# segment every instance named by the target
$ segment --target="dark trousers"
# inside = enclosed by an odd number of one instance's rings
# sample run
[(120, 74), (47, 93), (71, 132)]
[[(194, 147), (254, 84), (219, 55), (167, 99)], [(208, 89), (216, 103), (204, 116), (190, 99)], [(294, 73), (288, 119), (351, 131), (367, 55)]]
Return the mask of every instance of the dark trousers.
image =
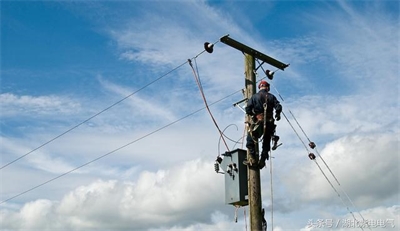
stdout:
[[(276, 126), (273, 120), (269, 120), (266, 124), (266, 130), (267, 131), (263, 132), (263, 127), (264, 125), (262, 121), (259, 122), (261, 122), (260, 126), (261, 132), (261, 134), (264, 134), (263, 138), (262, 145), (261, 157), (265, 159), (268, 158), (268, 153), (271, 148), (271, 137), (275, 134), (275, 130)], [(249, 150), (251, 155), (255, 156), (256, 155), (255, 148), (255, 143), (260, 137), (253, 133), (255, 135), (249, 134), (252, 132), (251, 131), (247, 134), (246, 145), (246, 146)], [(260, 134), (260, 131), (258, 131), (258, 134)]]

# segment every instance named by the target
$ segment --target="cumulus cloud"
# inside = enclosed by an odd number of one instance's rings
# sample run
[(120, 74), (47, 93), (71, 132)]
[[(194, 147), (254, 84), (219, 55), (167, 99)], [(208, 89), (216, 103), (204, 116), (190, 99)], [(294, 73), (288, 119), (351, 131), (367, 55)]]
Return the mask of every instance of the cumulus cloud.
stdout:
[[(337, 192), (348, 206), (352, 207), (351, 201), (347, 201), (347, 193), (357, 207), (366, 208), (379, 205), (398, 196), (398, 188), (400, 187), (398, 179), (399, 174), (398, 157), (398, 142), (396, 133), (376, 133), (367, 135), (349, 135), (332, 142), (327, 145), (321, 152), (321, 156), (330, 168), (327, 168), (320, 158), (317, 158), (317, 162), (330, 181), (337, 191), (336, 193), (319, 169), (313, 162), (309, 162), (308, 167), (292, 169), (291, 174), (297, 174), (299, 177), (295, 179), (288, 177), (286, 183), (293, 188), (302, 189), (296, 195), (300, 200), (313, 201), (322, 201), (326, 204), (331, 204), (333, 199), (338, 197)], [(330, 173), (330, 169), (334, 174), (334, 176)], [(336, 179), (339, 181), (340, 185), (337, 184)], [(338, 198), (337, 202), (341, 204)]]
[(12, 213), (12, 212), (1, 210), (0, 220), (2, 224), (2, 228), (6, 230), (34, 229), (39, 229), (48, 230), (52, 228), (56, 222), (54, 214), (54, 206), (52, 202), (48, 200), (42, 199), (44, 200), (38, 200), (25, 204), (21, 209), (18, 215)]
[(340, 216), (336, 217), (331, 215), (325, 216), (321, 216), (317, 218), (308, 220), (307, 226), (300, 230), (304, 231), (319, 230), (324, 230), (326, 229), (342, 231), (347, 230), (355, 231), (358, 230), (376, 230), (380, 231), (389, 230), (397, 230), (399, 223), (398, 217), (400, 214), (400, 208), (398, 204), (393, 206), (389, 207), (380, 206), (361, 211), (359, 213), (347, 214)]
[(203, 223), (193, 224), (186, 227), (180, 226), (174, 226), (170, 228), (164, 227), (166, 228), (149, 229), (149, 231), (185, 231), (206, 230), (217, 230), (215, 231), (222, 230), (243, 230), (244, 225), (242, 224), (233, 224), (226, 214), (216, 211), (211, 214), (211, 222), (207, 223)]
[[(194, 222), (204, 223), (217, 218), (224, 220), (215, 209), (215, 205), (221, 204), (223, 200), (222, 177), (216, 177), (215, 173), (209, 169), (212, 163), (197, 159), (169, 169), (160, 170), (156, 172), (142, 171), (136, 181), (98, 180), (88, 185), (81, 186), (65, 195), (60, 201), (53, 201), (41, 199), (26, 203), (20, 210), (13, 212), (2, 209), (1, 214), (2, 228), (9, 229), (19, 229), (40, 227), (44, 230), (52, 230), (61, 227), (73, 230), (100, 229), (119, 229), (123, 228), (140, 229), (146, 229), (162, 226), (170, 226), (189, 227)], [(216, 226), (224, 227), (223, 223)]]
[[(321, 154), (355, 204), (367, 219), (390, 219), (394, 215), (398, 217), (398, 207), (392, 205), (398, 202), (398, 107), (397, 50), (390, 47), (398, 48), (396, 34), (397, 24), (389, 20), (369, 19), (351, 10), (345, 2), (340, 3), (348, 14), (313, 18), (311, 22), (329, 30), (317, 36), (307, 35), (282, 42), (276, 41), (268, 44), (271, 52), (293, 64), (280, 76), (289, 77), (275, 80), (283, 91), (297, 88), (302, 90), (289, 98), (289, 106), (311, 137), (317, 139)], [(52, 191), (59, 190), (55, 196), (44, 190), (21, 199), (21, 208), (14, 208), (20, 204), (8, 204), (1, 210), (0, 219), (4, 229), (15, 230), (33, 228), (44, 230), (66, 229), (71, 230), (99, 230), (101, 226), (111, 229), (182, 230), (244, 230), (233, 225), (223, 204), (223, 178), (214, 175), (210, 160), (216, 156), (218, 135), (205, 112), (199, 116), (171, 130), (166, 130), (119, 151), (118, 155), (96, 162), (69, 178), (74, 184), (66, 180), (57, 181)], [(158, 90), (163, 102), (152, 98), (151, 102), (156, 108), (142, 106), (153, 93), (134, 96), (124, 108), (95, 119), (55, 145), (47, 145), (43, 151), (28, 159), (29, 167), (44, 170), (39, 173), (20, 168), (1, 175), (4, 196), (25, 190), (21, 185), (15, 186), (13, 181), (41, 182), (45, 173), (58, 173), (91, 160), (138, 138), (164, 123), (180, 117), (177, 112), (190, 111), (201, 104), (189, 67), (170, 80), (181, 83), (168, 91)], [(195, 3), (180, 11), (179, 20), (173, 19), (175, 14), (168, 13), (168, 17), (163, 17), (163, 7), (137, 18), (129, 19), (117, 27), (106, 30), (118, 47), (117, 53), (123, 61), (159, 66), (151, 71), (158, 72), (181, 63), (197, 50), (201, 51), (204, 42), (222, 35), (229, 30), (234, 38), (249, 44), (260, 44), (224, 15), (202, 2)], [(315, 164), (299, 154), (302, 147), (288, 125), (280, 120), (278, 130), (284, 144), (276, 153), (276, 204), (277, 220), (275, 230), (287, 230), (289, 223), (297, 224), (306, 214), (324, 214), (326, 218), (353, 219), (348, 214), (341, 216), (345, 210), (339, 199)], [(198, 59), (201, 76), (204, 80), (206, 95), (213, 101), (243, 87), (242, 54), (218, 43), (218, 50), (211, 55), (206, 54)], [(3, 117), (10, 118), (21, 113), (44, 115), (70, 114), (83, 109), (80, 104), (62, 96), (20, 96), (6, 92), (0, 95)], [(32, 131), (24, 141), (2, 138), (2, 151), (13, 156), (27, 151), (25, 146), (54, 137), (55, 129), (50, 132)], [(99, 80), (112, 97), (119, 98), (131, 93), (130, 89), (105, 78)], [(221, 123), (242, 122), (243, 114), (219, 108), (214, 111)], [(143, 115), (150, 111), (163, 119), (156, 124), (143, 123)], [(269, 203), (265, 171), (263, 171), (263, 202)], [(196, 22), (188, 20), (193, 15), (203, 19)], [(103, 105), (98, 98), (89, 105)], [(307, 218), (298, 227), (304, 228)], [(381, 18), (381, 12), (374, 12)], [(65, 183), (63, 190), (58, 187)], [(87, 178), (80, 182), (77, 178)], [(330, 176), (331, 183), (336, 181)]]

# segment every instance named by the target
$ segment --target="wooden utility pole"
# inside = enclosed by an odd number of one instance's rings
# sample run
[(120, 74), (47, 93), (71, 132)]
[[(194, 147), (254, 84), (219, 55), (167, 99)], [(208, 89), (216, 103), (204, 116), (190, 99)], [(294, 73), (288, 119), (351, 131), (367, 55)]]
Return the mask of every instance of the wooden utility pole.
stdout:
[[(262, 61), (263, 63), (267, 63), (279, 69), (283, 70), (290, 65), (289, 64), (285, 64), (277, 60), (233, 39), (226, 35), (221, 38), (220, 41), (242, 52), (245, 56), (245, 98), (250, 99), (252, 95), (256, 93), (256, 77), (254, 72), (257, 68), (255, 66), (255, 59)], [(261, 194), (260, 171), (258, 164), (259, 158), (257, 154), (255, 160), (256, 163), (252, 165), (248, 164), (248, 198), (250, 209), (250, 223), (251, 231), (262, 231), (262, 224), (263, 220)], [(251, 116), (246, 115), (246, 120), (248, 126), (252, 120)], [(260, 153), (257, 141), (255, 144), (255, 149), (256, 153)], [(206, 50), (211, 53), (212, 49), (205, 43)], [(249, 150), (247, 150), (247, 160), (250, 161), (249, 154), (250, 156)]]
[[(250, 209), (250, 223), (251, 231), (262, 231), (262, 219), (261, 194), (260, 171), (258, 164), (254, 164), (252, 166), (248, 163), (248, 197)], [(256, 79), (254, 71), (255, 69), (255, 58), (251, 55), (245, 53), (245, 98), (250, 99), (252, 95), (256, 93)], [(248, 126), (251, 122), (251, 116), (246, 115), (246, 120)], [(256, 141), (255, 146), (255, 152), (258, 153), (259, 151), (258, 143)], [(248, 149), (247, 152), (247, 159), (250, 160), (250, 154)], [(258, 163), (258, 155), (256, 155), (254, 161)]]

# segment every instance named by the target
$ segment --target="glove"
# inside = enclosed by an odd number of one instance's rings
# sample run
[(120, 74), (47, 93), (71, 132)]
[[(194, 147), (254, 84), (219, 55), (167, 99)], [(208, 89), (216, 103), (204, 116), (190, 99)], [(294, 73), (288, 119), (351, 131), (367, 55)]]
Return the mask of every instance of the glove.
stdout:
[(280, 114), (281, 113), (276, 113), (275, 118), (278, 122), (279, 121), (281, 117)]

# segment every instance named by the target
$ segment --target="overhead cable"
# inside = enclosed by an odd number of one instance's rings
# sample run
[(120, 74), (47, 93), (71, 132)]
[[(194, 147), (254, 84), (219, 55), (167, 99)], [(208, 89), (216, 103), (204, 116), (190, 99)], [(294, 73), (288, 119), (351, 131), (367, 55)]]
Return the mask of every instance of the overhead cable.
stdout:
[[(0, 202), (0, 204), (2, 204), (18, 197), (36, 189), (40, 187), (58, 179), (75, 171), (92, 163), (101, 159), (133, 144), (160, 131), (187, 118), (205, 109), (207, 107), (203, 107), (176, 120), (153, 131), (143, 136), (124, 145), (96, 158), (77, 167), (57, 176), (38, 185), (13, 196)], [(239, 92), (241, 91), (239, 90), (224, 97), (214, 102), (209, 104), (209, 106), (211, 106), (220, 102), (230, 97)]]
[[(310, 148), (314, 149), (321, 160), (329, 171), (333, 178), (334, 178), (340, 189), (352, 206), (357, 210), (356, 206), (354, 204), (348, 195), (341, 186), (341, 185), (336, 176), (322, 157), (316, 148), (316, 147), (315, 143), (310, 140), (303, 128), (298, 121), (295, 116), (289, 108), (288, 110), (289, 112), (299, 128), (307, 139), (309, 143)], [(358, 222), (353, 213), (349, 208), (342, 198), (340, 194), (332, 183), (327, 176), (315, 158), (312, 158), (312, 159), (320, 170), (323, 175), (342, 202), (348, 211), (353, 217), (353, 218)], [(285, 114), (283, 111), (282, 113), (289, 124), (305, 148), (308, 154), (312, 155), (307, 146)], [(271, 83), (283, 103), (285, 101), (275, 86)], [(365, 222), (366, 222), (365, 218), (362, 216), (360, 212), (358, 212), (364, 223)], [(266, 73), (264, 69), (260, 63), (260, 65), (264, 73)], [(367, 225), (369, 229), (371, 229), (368, 224), (365, 225)], [(363, 230), (362, 226), (359, 227)]]
[(188, 62), (192, 69), (195, 79), (200, 91), (202, 97), (208, 112), (211, 118), (219, 133), (227, 149), (228, 152), (229, 150), (229, 148), (225, 139), (223, 133), (219, 127), (210, 109), (209, 108), (206, 97), (205, 96), (201, 82), (198, 72), (196, 58), (194, 58), (194, 59), (196, 66), (196, 71), (194, 68), (190, 59), (189, 58)]
[[(109, 106), (93, 115), (81, 122), (58, 135), (42, 144), (23, 155), (15, 159), (0, 167), (0, 171), (1, 170), (12, 164), (29, 155), (36, 151), (68, 133), (96, 117), (103, 113), (132, 96), (137, 93), (158, 81), (175, 71), (185, 65), (188, 61), (186, 61), (164, 74), (135, 91), (121, 99)], [(205, 52), (207, 50), (203, 50), (203, 51), (196, 55), (195, 58), (196, 58)]]

